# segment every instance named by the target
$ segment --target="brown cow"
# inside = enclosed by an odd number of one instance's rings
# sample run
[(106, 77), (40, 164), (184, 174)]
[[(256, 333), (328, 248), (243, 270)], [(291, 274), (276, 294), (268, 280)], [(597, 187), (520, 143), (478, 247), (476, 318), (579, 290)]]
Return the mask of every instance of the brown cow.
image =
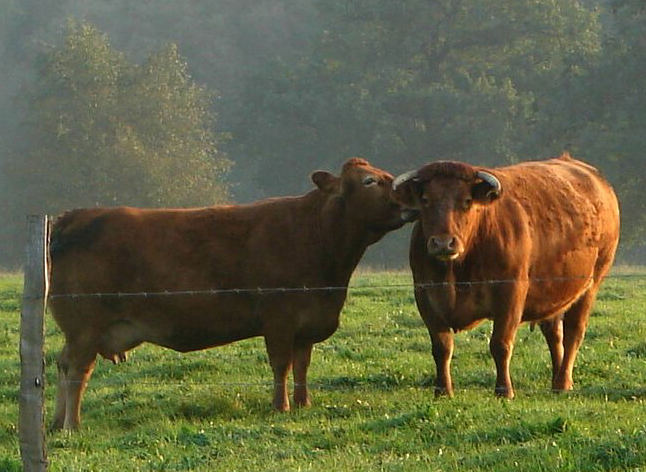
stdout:
[(552, 388), (556, 391), (571, 389), (573, 364), (586, 329), (590, 311), (603, 278), (612, 264), (619, 237), (619, 211), (617, 199), (612, 189), (595, 168), (564, 154), (560, 158), (489, 169), (458, 162), (434, 162), (396, 178), (393, 184), (397, 198), (404, 204), (421, 210), (420, 220), (413, 230), (410, 252), (410, 263), (414, 277), (417, 306), (430, 334), (436, 369), (435, 395), (453, 394), (450, 364), (454, 346), (452, 333), (472, 327), (484, 319), (493, 319), (490, 351), (495, 361), (497, 373), (495, 392), (500, 396), (512, 398), (514, 394), (509, 369), (516, 332), (521, 322), (539, 322), (551, 353), (553, 369)]
[[(80, 209), (66, 213), (54, 225), (50, 251), (52, 262), (50, 308), (67, 341), (59, 358), (58, 396), (53, 428), (75, 428), (79, 425), (81, 397), (94, 367), (97, 354), (116, 363), (125, 359), (125, 352), (146, 341), (182, 352), (204, 349), (255, 336), (264, 336), (275, 385), (272, 406), (281, 411), (290, 410), (286, 377), (294, 366), (294, 404), (306, 407), (310, 402), (305, 380), (313, 344), (324, 340), (336, 332), (350, 277), (367, 247), (416, 216), (392, 199), (392, 176), (357, 157), (346, 162), (339, 177), (321, 170), (310, 176), (317, 188), (302, 196), (269, 199), (251, 204), (190, 209), (155, 209), (113, 208)], [(168, 294), (164, 291), (187, 293)]]

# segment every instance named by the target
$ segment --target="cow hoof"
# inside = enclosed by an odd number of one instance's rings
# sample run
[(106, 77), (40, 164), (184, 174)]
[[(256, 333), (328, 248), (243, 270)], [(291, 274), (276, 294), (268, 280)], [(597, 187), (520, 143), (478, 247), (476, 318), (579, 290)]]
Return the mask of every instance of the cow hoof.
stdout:
[(309, 398), (308, 399), (302, 400), (294, 400), (294, 403), (297, 408), (307, 408), (311, 406), (311, 402)]
[(552, 390), (555, 392), (565, 392), (573, 389), (573, 382), (570, 380), (562, 380), (558, 379), (552, 382)]
[(290, 405), (288, 404), (282, 404), (278, 405), (274, 404), (273, 406), (275, 411), (280, 412), (289, 412), (290, 410)]
[(505, 387), (496, 387), (495, 390), (495, 395), (500, 398), (511, 399), (515, 397), (514, 391)]
[(446, 397), (451, 398), (454, 396), (453, 390), (451, 389), (446, 388), (442, 387), (435, 387), (434, 391), (435, 397), (436, 398)]

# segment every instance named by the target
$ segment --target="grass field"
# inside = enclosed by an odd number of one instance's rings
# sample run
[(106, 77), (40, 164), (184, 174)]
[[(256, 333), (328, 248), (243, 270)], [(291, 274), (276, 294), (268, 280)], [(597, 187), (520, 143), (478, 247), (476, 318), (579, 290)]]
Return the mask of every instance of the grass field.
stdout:
[[(625, 269), (605, 282), (575, 367), (575, 391), (559, 396), (549, 391), (549, 353), (540, 332), (520, 327), (511, 370), (518, 398), (508, 402), (493, 396), (494, 365), (487, 351), (491, 322), (457, 335), (453, 371), (457, 395), (452, 399), (434, 399), (430, 383), (434, 370), (428, 336), (415, 307), (408, 273), (362, 273), (355, 276), (337, 334), (315, 347), (310, 373), (313, 407), (280, 415), (270, 409), (272, 378), (261, 338), (185, 355), (146, 344), (134, 350), (127, 363), (117, 366), (100, 359), (84, 400), (82, 429), (77, 433), (56, 432), (46, 436), (51, 471), (488, 471), (646, 471), (646, 277)], [(21, 276), (3, 275), (0, 284), (0, 471), (22, 471), (17, 434), (19, 367), (18, 349)], [(55, 359), (63, 340), (50, 316), (46, 319), (47, 413), (51, 416), (55, 391)]]

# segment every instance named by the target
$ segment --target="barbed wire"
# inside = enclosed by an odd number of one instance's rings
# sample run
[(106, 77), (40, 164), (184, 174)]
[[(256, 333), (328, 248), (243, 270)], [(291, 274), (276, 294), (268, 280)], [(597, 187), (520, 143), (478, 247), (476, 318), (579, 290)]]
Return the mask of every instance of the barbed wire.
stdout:
[[(528, 282), (546, 283), (593, 279), (589, 276), (575, 276), (573, 277), (539, 277), (524, 279), (494, 279), (469, 281), (413, 283), (409, 282), (378, 284), (362, 283), (342, 286), (308, 287), (242, 288), (212, 289), (201, 290), (116, 292), (78, 293), (54, 293), (49, 295), (49, 299), (68, 298), (74, 299), (95, 298), (138, 298), (232, 294), (252, 294), (265, 295), (269, 294), (310, 293), (330, 291), (393, 290), (409, 290), (454, 286), (463, 287)], [(416, 381), (386, 377), (382, 379), (375, 379), (358, 377), (327, 381), (315, 380), (308, 383), (309, 388), (315, 390), (348, 390), (373, 386), (387, 388), (407, 387), (432, 389), (433, 385), (427, 384), (425, 380)], [(273, 388), (274, 382), (203, 382), (187, 380), (170, 381), (166, 378), (158, 380), (137, 379), (116, 377), (106, 378), (96, 378), (90, 383), (102, 385), (129, 385), (133, 383), (144, 386), (159, 386), (162, 381), (165, 385), (188, 386), (206, 386), (223, 389), (248, 388)], [(609, 388), (594, 386), (587, 386), (563, 393), (567, 395), (582, 396), (595, 396), (622, 395), (640, 399), (646, 395), (646, 388), (642, 386), (619, 388)], [(630, 273), (626, 274), (613, 274), (606, 276), (604, 280), (646, 280), (646, 273)], [(516, 394), (544, 394), (553, 392), (550, 388), (522, 388), (514, 387)], [(490, 388), (481, 386), (469, 386), (455, 389), (456, 392), (485, 391), (489, 392)], [(411, 277), (406, 272), (394, 273), (393, 277)], [(69, 384), (76, 384), (82, 381), (64, 381)], [(370, 273), (362, 275), (370, 277)], [(383, 274), (375, 273), (378, 277)]]
[[(352, 291), (370, 289), (390, 290), (439, 288), (453, 286), (460, 288), (468, 288), (473, 286), (524, 283), (534, 282), (538, 283), (567, 282), (575, 280), (594, 280), (589, 276), (572, 276), (570, 277), (537, 277), (525, 279), (495, 279), (464, 281), (449, 281), (414, 283), (376, 284), (367, 284), (340, 286), (290, 287), (221, 288), (190, 290), (162, 290), (127, 292), (62, 293), (50, 293), (48, 299), (54, 299), (69, 298), (73, 299), (94, 298), (146, 298), (159, 297), (216, 295), (231, 294), (238, 295), (253, 294), (262, 295), (346, 291)], [(646, 278), (646, 274), (621, 274), (604, 277), (606, 279)]]

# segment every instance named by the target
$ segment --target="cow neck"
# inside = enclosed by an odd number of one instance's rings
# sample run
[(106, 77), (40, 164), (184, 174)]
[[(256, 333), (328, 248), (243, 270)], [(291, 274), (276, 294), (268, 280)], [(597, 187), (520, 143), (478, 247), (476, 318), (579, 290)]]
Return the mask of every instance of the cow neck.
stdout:
[(456, 294), (457, 290), (456, 283), (455, 266), (456, 262), (453, 261), (445, 262), (434, 261), (436, 277), (435, 281), (442, 282), (440, 286), (436, 287), (434, 297), (437, 303), (441, 304), (442, 312), (445, 313), (449, 313), (454, 310), (456, 303)]
[(325, 269), (325, 276), (329, 283), (346, 285), (369, 244), (367, 243), (366, 230), (356, 226), (356, 222), (352, 221), (347, 214), (343, 198), (338, 196), (332, 196), (323, 200), (319, 214), (317, 231), (322, 249), (322, 265)]

